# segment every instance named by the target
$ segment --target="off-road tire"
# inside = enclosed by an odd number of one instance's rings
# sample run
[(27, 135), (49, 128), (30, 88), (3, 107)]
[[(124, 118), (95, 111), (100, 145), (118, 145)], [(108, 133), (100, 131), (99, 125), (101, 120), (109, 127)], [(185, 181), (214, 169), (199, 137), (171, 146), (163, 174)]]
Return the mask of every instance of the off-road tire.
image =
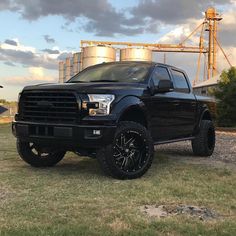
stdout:
[(198, 134), (195, 139), (192, 140), (192, 149), (194, 154), (198, 156), (206, 157), (207, 156), (211, 156), (214, 150), (215, 146), (215, 130), (213, 122), (209, 120), (202, 120), (200, 126), (200, 130)]
[[(152, 138), (149, 132), (145, 127), (138, 123), (130, 121), (122, 121), (118, 126), (115, 135), (114, 139), (111, 144), (106, 146), (102, 148), (97, 151), (97, 158), (103, 171), (108, 175), (118, 179), (134, 179), (140, 177), (145, 174), (152, 164), (154, 151), (154, 146)], [(143, 141), (143, 151), (137, 151), (138, 155), (133, 154), (132, 159), (133, 167), (138, 169), (126, 171), (117, 166), (117, 159), (115, 159), (115, 151), (116, 145), (119, 137), (126, 134), (135, 135), (135, 139), (140, 139), (137, 141)], [(131, 156), (135, 151), (131, 148), (137, 149), (134, 144), (130, 149), (132, 151)], [(137, 165), (142, 165), (141, 167), (136, 165), (137, 161), (140, 163)], [(129, 159), (129, 165), (131, 162)], [(140, 164), (141, 160), (143, 164)], [(134, 141), (134, 143), (138, 140)], [(138, 160), (137, 155), (139, 158)]]
[(34, 167), (51, 167), (55, 165), (62, 160), (65, 154), (65, 151), (57, 151), (48, 153), (48, 155), (41, 157), (43, 156), (37, 155), (32, 151), (31, 144), (27, 142), (24, 142), (19, 139), (17, 139), (17, 150), (21, 158), (27, 163)]

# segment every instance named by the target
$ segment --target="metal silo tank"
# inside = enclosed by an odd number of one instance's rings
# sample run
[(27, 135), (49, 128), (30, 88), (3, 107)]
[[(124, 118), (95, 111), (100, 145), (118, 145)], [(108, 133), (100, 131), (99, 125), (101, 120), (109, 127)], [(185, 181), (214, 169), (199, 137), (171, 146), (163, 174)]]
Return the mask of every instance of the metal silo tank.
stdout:
[(74, 53), (73, 56), (73, 75), (74, 75), (81, 71), (81, 54), (79, 51), (78, 53)]
[(65, 65), (64, 61), (60, 61), (59, 64), (59, 83), (63, 83), (65, 80)]
[(90, 66), (98, 64), (105, 62), (114, 62), (116, 59), (116, 51), (114, 48), (105, 46), (89, 46), (83, 48), (82, 57), (82, 69), (84, 69)]
[(120, 50), (120, 61), (152, 61), (152, 51), (148, 49), (144, 48), (125, 48)]
[(67, 58), (66, 58), (65, 73), (65, 82), (69, 80), (73, 75), (73, 62), (72, 64), (73, 59), (69, 57)]

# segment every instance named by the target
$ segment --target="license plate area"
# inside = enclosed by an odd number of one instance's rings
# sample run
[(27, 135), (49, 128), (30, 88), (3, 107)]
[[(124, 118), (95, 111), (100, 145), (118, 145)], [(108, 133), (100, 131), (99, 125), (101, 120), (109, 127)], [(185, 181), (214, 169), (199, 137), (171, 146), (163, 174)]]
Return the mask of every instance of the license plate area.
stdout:
[(53, 137), (54, 135), (54, 127), (52, 126), (47, 126), (35, 125), (31, 125), (29, 128), (29, 136), (36, 136), (49, 137)]

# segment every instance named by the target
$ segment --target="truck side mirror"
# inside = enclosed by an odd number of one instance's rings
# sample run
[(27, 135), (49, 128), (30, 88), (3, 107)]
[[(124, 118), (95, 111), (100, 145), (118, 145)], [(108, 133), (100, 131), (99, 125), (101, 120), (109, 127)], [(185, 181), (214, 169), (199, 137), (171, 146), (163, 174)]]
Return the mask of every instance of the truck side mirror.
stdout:
[(170, 80), (161, 80), (159, 81), (157, 86), (155, 86), (155, 91), (156, 93), (160, 93), (169, 92), (173, 90), (173, 82)]

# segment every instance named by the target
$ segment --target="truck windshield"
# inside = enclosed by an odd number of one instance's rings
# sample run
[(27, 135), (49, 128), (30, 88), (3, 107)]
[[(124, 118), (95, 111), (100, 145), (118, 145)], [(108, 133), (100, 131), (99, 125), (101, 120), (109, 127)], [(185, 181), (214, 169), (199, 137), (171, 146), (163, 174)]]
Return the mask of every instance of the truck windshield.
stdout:
[(121, 63), (103, 64), (96, 66), (88, 68), (71, 78), (67, 83), (73, 83), (94, 82), (125, 82), (132, 83), (143, 82), (145, 79), (151, 67), (151, 64), (145, 63), (140, 63), (136, 62), (132, 63), (128, 62), (130, 63)]

